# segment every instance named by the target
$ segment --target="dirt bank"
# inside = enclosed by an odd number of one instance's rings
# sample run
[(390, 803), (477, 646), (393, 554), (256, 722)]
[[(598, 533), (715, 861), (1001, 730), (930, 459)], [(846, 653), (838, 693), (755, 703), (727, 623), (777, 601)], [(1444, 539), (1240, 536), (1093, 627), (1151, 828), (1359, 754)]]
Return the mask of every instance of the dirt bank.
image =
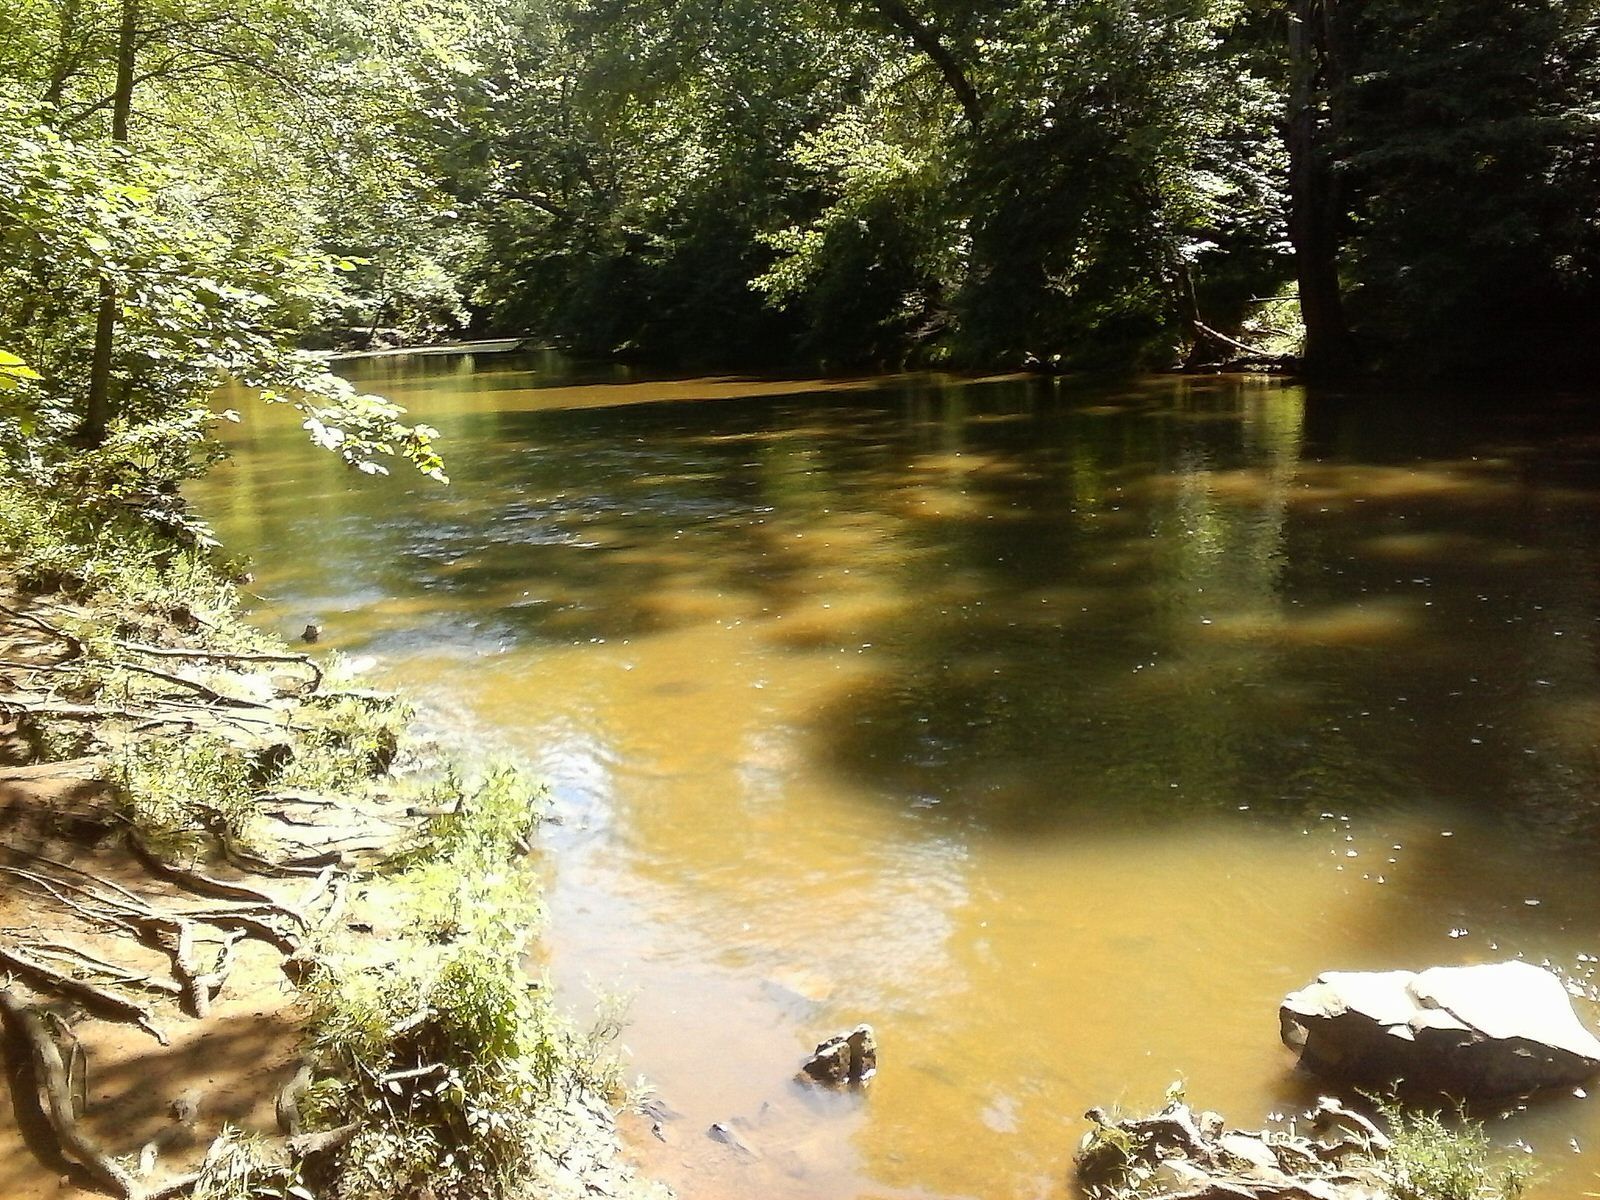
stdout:
[[(513, 877), (501, 910), (463, 878), (452, 898), (427, 894), (434, 876), (489, 874), (493, 859), (526, 847), (531, 809), (509, 791), (423, 791), (393, 775), (403, 722), (387, 699), (329, 685), (319, 663), (218, 629), (189, 609), (108, 618), (104, 604), (0, 590), (0, 997), (6, 1009), (5, 1094), (0, 1100), (0, 1195), (24, 1198), (108, 1194), (151, 1197), (238, 1178), (245, 1163), (261, 1177), (341, 1194), (430, 1195), (510, 1196), (505, 1177), (460, 1167), (479, 1151), (472, 1115), (502, 1105), (500, 1139), (482, 1159), (517, 1160), (518, 1191), (554, 1196), (659, 1195), (625, 1167), (596, 1064), (578, 1060), (517, 969), (532, 883)], [(466, 980), (505, 1027), (493, 1049), (471, 1043), (442, 979), (459, 991)], [(486, 966), (465, 913), (500, 916), (505, 956)], [(377, 1021), (378, 1035), (351, 1030)]]

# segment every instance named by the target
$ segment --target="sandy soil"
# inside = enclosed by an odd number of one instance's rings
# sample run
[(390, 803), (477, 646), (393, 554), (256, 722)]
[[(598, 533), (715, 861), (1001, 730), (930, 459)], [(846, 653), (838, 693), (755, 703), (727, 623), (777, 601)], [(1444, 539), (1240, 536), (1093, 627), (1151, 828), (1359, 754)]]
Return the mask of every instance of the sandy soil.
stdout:
[[(248, 940), (240, 943), (233, 971), (205, 1021), (182, 1013), (172, 997), (148, 995), (154, 1023), (171, 1041), (166, 1047), (138, 1026), (90, 1017), (77, 1007), (12, 981), (13, 989), (61, 1016), (84, 1052), (87, 1065), (83, 1125), (112, 1154), (137, 1156), (141, 1146), (166, 1132), (167, 1144), (157, 1166), (157, 1175), (195, 1164), (225, 1123), (250, 1131), (276, 1132), (274, 1102), (278, 1091), (297, 1069), (300, 1014), (282, 970), (282, 955), (272, 947)], [(96, 840), (87, 814), (105, 810), (102, 787), (72, 775), (0, 769), (0, 865), (49, 873), (53, 878), (80, 879), (74, 868), (126, 888), (160, 906), (181, 907), (186, 898), (172, 886), (151, 878), (102, 827)], [(95, 1195), (80, 1170), (64, 1162), (38, 1112), (28, 1052), (18, 1037), (7, 1036), (1, 1052), (7, 1086), (0, 1095), (0, 1195), (14, 1200)], [(159, 978), (171, 976), (167, 957), (124, 936), (100, 930), (0, 877), (0, 942), (8, 946), (45, 943), (70, 945), (95, 956)], [(193, 1104), (193, 1121), (176, 1121), (171, 1109), (180, 1098)], [(214, 953), (220, 943), (198, 941), (196, 954)]]

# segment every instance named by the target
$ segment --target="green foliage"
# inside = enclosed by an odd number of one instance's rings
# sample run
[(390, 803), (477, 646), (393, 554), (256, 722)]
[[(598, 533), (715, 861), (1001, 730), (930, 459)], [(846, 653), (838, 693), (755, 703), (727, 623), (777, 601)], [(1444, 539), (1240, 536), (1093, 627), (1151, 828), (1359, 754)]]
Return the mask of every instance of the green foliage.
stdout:
[[(1015, 362), (1028, 351), (1104, 359), (1150, 349), (1167, 357), (1183, 332), (1180, 276), (1226, 279), (1218, 300), (1233, 308), (1261, 282), (1284, 275), (1276, 101), (1250, 9), (1218, 0), (1132, 5), (1018, 3), (987, 12), (956, 4), (808, 3), (594, 3), (536, 8), (488, 60), (507, 64), (462, 105), (479, 143), (459, 194), (487, 228), (478, 288), (497, 320), (521, 322), (579, 349), (722, 357), (807, 357), (840, 364), (960, 355), (979, 362)], [(974, 131), (941, 65), (895, 11), (921, 23), (981, 100), (983, 129)]]
[(204, 629), (219, 648), (244, 648), (258, 644), (259, 638), (239, 621), (233, 609), (238, 597), (233, 583), (207, 550), (174, 538), (174, 529), (133, 496), (89, 490), (83, 478), (66, 469), (50, 473), (48, 486), (40, 481), (38, 472), (14, 473), (0, 467), (0, 536), (4, 539), (3, 558), (18, 586), (38, 592), (61, 591), (105, 616), (95, 627), (100, 637), (114, 631), (136, 636), (148, 627), (159, 630), (169, 624)]
[(275, 778), (275, 785), (286, 789), (333, 790), (354, 780), (365, 780), (385, 772), (394, 761), (411, 712), (404, 703), (390, 697), (333, 693), (313, 697), (301, 706), (297, 716), (303, 728), (294, 743), (294, 753)]
[[(137, 475), (148, 487), (170, 486), (204, 464), (195, 454), (211, 421), (209, 395), (222, 380), (234, 379), (265, 398), (301, 409), (310, 436), (362, 471), (381, 471), (380, 458), (398, 453), (426, 473), (443, 478), (429, 428), (401, 424), (399, 407), (377, 397), (363, 395), (291, 344), (292, 323), (313, 303), (322, 277), (336, 266), (324, 256), (297, 256), (275, 248), (240, 243), (208, 223), (193, 201), (194, 183), (176, 166), (116, 145), (79, 143), (48, 128), (36, 109), (0, 103), (0, 322), (36, 372), (28, 387), (11, 390), (0, 441), (18, 457), (27, 438), (27, 466), (50, 466), (69, 459), (71, 469), (102, 475), (114, 486), (118, 476)], [(110, 369), (117, 416), (109, 439), (89, 456), (72, 457), (65, 446), (81, 421), (80, 398), (88, 392), (100, 285), (115, 295), (119, 332)]]
[[(121, 0), (18, 0), (0, 21), (0, 365), (0, 439), (66, 437), (77, 425), (103, 283), (111, 284), (120, 323), (112, 393), (126, 440), (193, 451), (205, 445), (204, 393), (223, 374), (304, 408), (308, 433), (364, 471), (395, 453), (437, 473), (430, 433), (383, 401), (358, 395), (288, 348), (299, 335), (331, 345), (397, 326), (410, 339), (471, 329), (535, 334), (581, 352), (722, 363), (806, 359), (833, 365), (941, 361), (1012, 365), (1028, 356), (1086, 365), (1170, 363), (1196, 335), (1195, 320), (1238, 330), (1289, 278), (1284, 128), (1291, 78), (1285, 7), (1252, 0), (1021, 0), (989, 7), (943, 0), (380, 0), (357, 5), (296, 0), (145, 0), (129, 145), (107, 145)], [(1600, 168), (1591, 143), (1600, 90), (1600, 13), (1594, 0), (1379, 0), (1365, 5), (1309, 5), (1330, 31), (1315, 105), (1326, 142), (1349, 313), (1379, 362), (1435, 371), (1513, 359), (1576, 364), (1600, 310)], [(1294, 321), (1274, 320), (1265, 336), (1287, 346)]]
[(280, 1154), (263, 1138), (248, 1134), (231, 1126), (225, 1126), (208, 1149), (198, 1178), (190, 1194), (196, 1200), (254, 1200), (259, 1197), (295, 1196), (293, 1191), (285, 1191), (285, 1171)]
[(254, 814), (250, 761), (233, 743), (217, 735), (187, 734), (180, 737), (156, 737), (141, 739), (126, 747), (116, 762), (116, 779), (128, 806), (128, 817), (137, 829), (158, 843), (189, 848), (207, 843), (220, 826), (235, 840), (249, 841)]
[(1522, 1195), (1534, 1175), (1526, 1163), (1494, 1153), (1483, 1126), (1460, 1115), (1448, 1125), (1440, 1114), (1411, 1113), (1389, 1102), (1379, 1106), (1390, 1128), (1391, 1146), (1385, 1165), (1399, 1200), (1514, 1200)]
[(1341, 159), (1351, 213), (1349, 265), (1358, 330), (1387, 367), (1427, 372), (1578, 366), (1600, 331), (1600, 158), (1594, 152), (1595, 121), (1600, 109), (1600, 7), (1590, 0), (1449, 0), (1445, 3), (1385, 0), (1362, 6), (1348, 33), (1350, 83), (1340, 99)]
[(364, 1127), (345, 1153), (341, 1196), (434, 1195), (468, 1197), (510, 1195), (529, 1178), (544, 1135), (540, 1121), (562, 1084), (585, 1086), (572, 1072), (574, 1039), (563, 1029), (521, 967), (522, 942), (538, 911), (528, 873), (518, 865), (519, 847), (538, 811), (538, 797), (511, 769), (496, 769), (471, 788), (447, 772), (424, 796), (426, 806), (440, 811), (416, 844), (374, 886), (367, 901), (400, 927), (389, 958), (334, 957), (316, 983), (316, 1046), (334, 1081), (317, 1090), (318, 1120), (331, 1125), (356, 1118)]
[(545, 807), (544, 792), (530, 787), (517, 770), (506, 765), (490, 769), (476, 788), (468, 791), (454, 772), (448, 771), (426, 790), (422, 806), (433, 814), (410, 858), (412, 862), (485, 862), (506, 856), (508, 846), (513, 848), (526, 838)]

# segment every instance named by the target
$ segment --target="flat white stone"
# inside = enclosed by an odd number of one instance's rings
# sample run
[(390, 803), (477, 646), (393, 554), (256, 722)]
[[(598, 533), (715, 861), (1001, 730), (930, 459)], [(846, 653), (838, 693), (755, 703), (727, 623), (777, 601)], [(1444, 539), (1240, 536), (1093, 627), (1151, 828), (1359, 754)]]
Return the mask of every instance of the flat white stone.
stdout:
[(1524, 1039), (1559, 1049), (1579, 1057), (1600, 1061), (1600, 1041), (1578, 1021), (1565, 988), (1554, 974), (1526, 962), (1510, 961), (1504, 963), (1430, 969), (1418, 974), (1408, 988), (1420, 1005), (1446, 1010), (1468, 1026), (1495, 1040)]

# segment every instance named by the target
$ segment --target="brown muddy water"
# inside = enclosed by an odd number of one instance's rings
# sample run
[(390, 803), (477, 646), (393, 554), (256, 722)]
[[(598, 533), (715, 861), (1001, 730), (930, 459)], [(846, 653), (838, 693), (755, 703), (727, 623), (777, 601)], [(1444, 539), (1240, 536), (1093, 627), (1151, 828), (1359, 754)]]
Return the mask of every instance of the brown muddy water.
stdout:
[[(1323, 969), (1409, 967), (1521, 957), (1553, 965), (1589, 996), (1600, 942), (1600, 439), (1575, 400), (1522, 398), (1494, 417), (1481, 399), (1318, 395), (1270, 381), (791, 380), (649, 379), (525, 357), (364, 361), (349, 370), (444, 431), (453, 484), (359, 479), (304, 443), (292, 421), (250, 410), (229, 464), (194, 493), (230, 547), (255, 559), (262, 621), (292, 635), (309, 619), (382, 681), (410, 688), (474, 743), (522, 758), (551, 783), (559, 823), (549, 831), (549, 964), (567, 1003), (587, 1020), (598, 992), (628, 998), (627, 1063), (678, 1116), (636, 1140), (645, 1162), (686, 1196), (842, 1200), (864, 1197), (1064, 1197), (1087, 1106), (1154, 1106), (1177, 1079), (1192, 1101), (1252, 1127), (1315, 1096), (1277, 1040), (1277, 1002)], [(1531, 1145), (1548, 1168), (1544, 1196), (1600, 1191), (1600, 1107), (1565, 1093), (1488, 1119), (1502, 1143)], [(866, 1097), (817, 1097), (790, 1082), (804, 1051), (825, 1035), (864, 1019), (878, 1028), (884, 1067)], [(752, 1154), (712, 1141), (711, 1122), (733, 1124)]]

